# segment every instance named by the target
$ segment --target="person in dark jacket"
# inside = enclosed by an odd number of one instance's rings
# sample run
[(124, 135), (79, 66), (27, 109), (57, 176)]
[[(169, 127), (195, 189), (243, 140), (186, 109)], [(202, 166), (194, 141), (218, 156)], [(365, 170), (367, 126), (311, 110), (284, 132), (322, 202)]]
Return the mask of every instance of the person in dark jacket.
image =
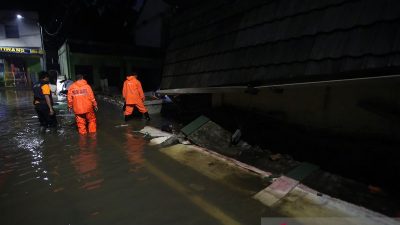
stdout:
[(39, 119), (40, 125), (44, 127), (52, 127), (57, 125), (57, 121), (53, 107), (53, 101), (50, 88), (49, 81), (49, 74), (42, 70), (39, 74), (39, 82), (33, 85), (34, 98), (33, 103)]

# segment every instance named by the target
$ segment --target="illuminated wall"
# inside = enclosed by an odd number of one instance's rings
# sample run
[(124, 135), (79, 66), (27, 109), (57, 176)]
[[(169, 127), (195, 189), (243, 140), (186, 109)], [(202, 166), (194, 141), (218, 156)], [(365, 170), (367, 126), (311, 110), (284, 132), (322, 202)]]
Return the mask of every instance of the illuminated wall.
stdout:
[[(38, 24), (38, 16), (36, 12), (28, 12), (4, 11), (0, 11), (0, 47), (32, 47), (41, 48), (42, 45), (41, 42), (40, 28)], [(6, 38), (5, 27), (6, 25), (11, 26), (18, 26), (19, 38)], [(15, 15), (20, 14), (24, 18), (18, 19)]]

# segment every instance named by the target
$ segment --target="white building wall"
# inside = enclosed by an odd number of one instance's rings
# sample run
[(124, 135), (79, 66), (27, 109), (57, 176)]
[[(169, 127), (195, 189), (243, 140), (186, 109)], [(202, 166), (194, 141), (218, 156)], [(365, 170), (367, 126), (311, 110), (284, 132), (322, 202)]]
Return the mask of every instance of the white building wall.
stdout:
[[(40, 48), (42, 47), (41, 43), (41, 38), (40, 27), (38, 24), (38, 16), (36, 12), (27, 12), (5, 11), (0, 11), (0, 46), (5, 47), (35, 47)], [(7, 38), (5, 32), (5, 25), (17, 25), (19, 32), (19, 38)], [(22, 15), (25, 18), (19, 19), (15, 16), (18, 14)]]
[(1, 20), (0, 23), (0, 42), (4, 39), (6, 38), (5, 33), (5, 28), (4, 24), (1, 23)]

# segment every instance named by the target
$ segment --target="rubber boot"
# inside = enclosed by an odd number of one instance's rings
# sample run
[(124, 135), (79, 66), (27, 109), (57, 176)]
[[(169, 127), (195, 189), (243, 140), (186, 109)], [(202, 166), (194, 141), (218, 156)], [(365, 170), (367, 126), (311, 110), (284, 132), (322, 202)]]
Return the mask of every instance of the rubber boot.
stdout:
[(149, 113), (147, 112), (145, 112), (144, 115), (146, 120), (149, 121), (150, 119)]

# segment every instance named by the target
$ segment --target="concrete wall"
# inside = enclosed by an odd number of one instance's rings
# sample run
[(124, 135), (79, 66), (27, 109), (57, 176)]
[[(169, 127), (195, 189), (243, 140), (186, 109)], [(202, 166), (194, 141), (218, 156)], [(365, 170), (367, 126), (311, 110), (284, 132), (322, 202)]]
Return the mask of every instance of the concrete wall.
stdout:
[[(27, 12), (5, 11), (0, 11), (0, 46), (13, 47), (37, 47), (41, 48), (41, 41), (40, 28), (38, 24), (38, 17), (37, 13), (33, 12)], [(6, 38), (5, 31), (5, 25), (17, 25), (19, 32), (19, 38)], [(22, 15), (24, 18), (18, 20), (15, 16), (18, 14)]]
[(383, 80), (376, 80), (352, 82), (328, 85), (294, 87), (284, 88), (280, 90), (266, 89), (261, 90), (257, 95), (250, 95), (242, 93), (236, 93), (217, 95), (213, 96), (215, 104), (221, 103), (226, 105), (244, 108), (253, 108), (289, 123), (295, 124), (314, 129), (321, 129), (338, 134), (351, 135), (356, 135), (362, 137), (384, 138), (400, 140), (400, 88), (400, 79), (391, 79)]
[(58, 51), (58, 55), (59, 57), (58, 61), (60, 66), (60, 74), (63, 75), (67, 75), (68, 78), (71, 78), (70, 67), (69, 69), (68, 52), (67, 45), (65, 44), (64, 43)]

